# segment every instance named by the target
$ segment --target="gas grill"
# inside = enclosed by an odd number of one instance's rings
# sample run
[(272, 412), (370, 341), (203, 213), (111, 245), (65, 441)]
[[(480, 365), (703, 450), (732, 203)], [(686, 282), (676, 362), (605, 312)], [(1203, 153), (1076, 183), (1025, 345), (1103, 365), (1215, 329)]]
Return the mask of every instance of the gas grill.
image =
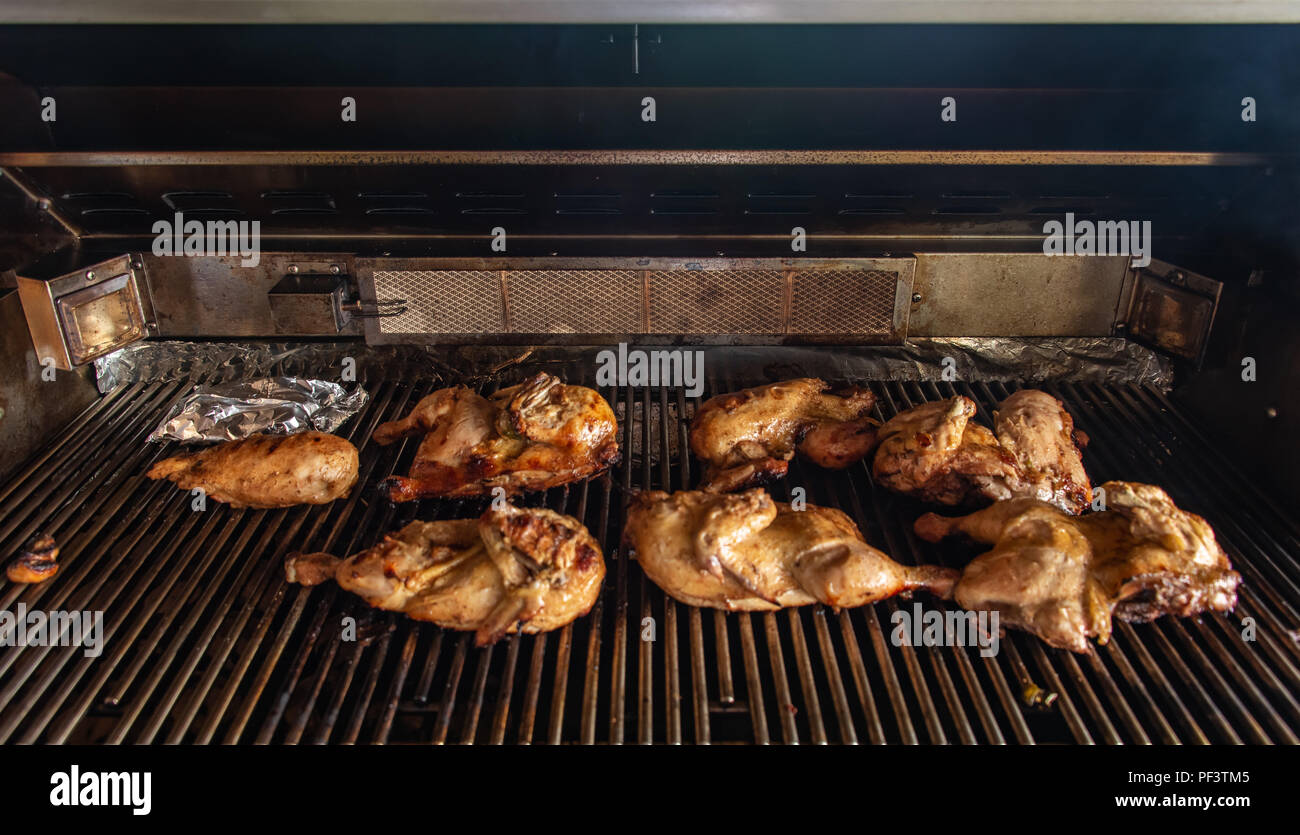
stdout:
[[(689, 487), (693, 461), (676, 455), (698, 401), (673, 388), (601, 389), (618, 413), (626, 457), (617, 469), (587, 483), (553, 489), (529, 501), (582, 518), (610, 557), (609, 576), (593, 613), (550, 635), (513, 636), (488, 649), (474, 649), (470, 634), (448, 632), (370, 609), (335, 590), (285, 586), (280, 559), (288, 549), (353, 552), (412, 519), (454, 518), (481, 513), (482, 503), (427, 501), (397, 507), (374, 499), (373, 485), (408, 464), (414, 442), (383, 450), (365, 440), (378, 421), (394, 418), (436, 384), (378, 382), (371, 405), (344, 431), (363, 451), (363, 486), (336, 506), (262, 511), (215, 508), (194, 514), (188, 495), (139, 475), (171, 449), (142, 442), (190, 382), (123, 385), (80, 416), (58, 442), (22, 469), (3, 491), (4, 543), (11, 551), (39, 526), (63, 540), (70, 565), (60, 584), (5, 588), (4, 605), (106, 611), (106, 652), (97, 659), (37, 647), (5, 654), (0, 733), (6, 741), (204, 742), (711, 743), (1296, 742), (1300, 657), (1292, 628), (1299, 603), (1293, 572), (1298, 533), (1292, 520), (1207, 442), (1205, 431), (1153, 387), (1076, 384), (1049, 385), (1094, 440), (1087, 462), (1096, 479), (1127, 477), (1165, 484), (1178, 504), (1204, 512), (1245, 580), (1236, 614), (1120, 625), (1111, 643), (1084, 658), (1053, 650), (1023, 633), (1009, 632), (995, 658), (981, 658), (977, 649), (896, 647), (888, 641), (890, 615), (907, 600), (837, 612), (818, 606), (765, 614), (726, 614), (684, 606), (664, 596), (617, 547), (626, 490)], [(809, 501), (846, 510), (872, 542), (904, 562), (951, 562), (953, 555), (914, 538), (907, 523), (920, 509), (872, 485), (864, 465), (830, 476), (797, 471), (789, 483), (809, 485)], [(877, 383), (881, 419), (919, 402), (964, 394), (980, 403), (982, 417), (1014, 388), (999, 384)], [(360, 640), (344, 645), (327, 634), (344, 616), (357, 619)], [(1254, 646), (1239, 640), (1244, 617), (1258, 624)], [(591, 385), (590, 375), (574, 366), (565, 378)], [(641, 640), (647, 618), (654, 619), (656, 641)], [(726, 378), (710, 384), (729, 391), (746, 381)]]
[[(104, 611), (102, 654), (56, 647), (0, 647), (0, 743), (908, 744), (1300, 743), (1300, 482), (1278, 465), (1296, 452), (1294, 317), (1300, 243), (1282, 211), (1300, 187), (1291, 117), (1244, 141), (1189, 117), (1187, 132), (1144, 123), (1122, 137), (1091, 126), (1074, 135), (1055, 121), (998, 123), (1024, 105), (1004, 59), (961, 104), (970, 132), (936, 140), (915, 114), (938, 109), (940, 69), (868, 86), (863, 69), (831, 87), (837, 59), (823, 56), (803, 76), (740, 89), (726, 63), (757, 43), (742, 27), (637, 29), (638, 63), (675, 133), (661, 141), (622, 124), (603, 146), (589, 127), (644, 91), (621, 68), (612, 87), (583, 87), (605, 63), (593, 28), (551, 26), (500, 35), (554, 46), (529, 90), (479, 60), (455, 83), (396, 62), (360, 79), (376, 88), (355, 95), (390, 119), (303, 151), (310, 136), (332, 137), (347, 70), (325, 62), (316, 87), (275, 61), (282, 48), (253, 38), (242, 70), (225, 57), (183, 69), (174, 87), (158, 89), (158, 69), (133, 63), (96, 82), (83, 66), (49, 66), (14, 28), (0, 30), (0, 101), (20, 117), (0, 129), (2, 263), (23, 296), (0, 283), (6, 460), (0, 467), (0, 554), (7, 558), (39, 531), (59, 541), (61, 574), (40, 585), (0, 582), (0, 609)], [(691, 489), (701, 473), (686, 440), (691, 417), (708, 396), (812, 373), (870, 385), (880, 421), (917, 404), (964, 394), (978, 404), (982, 423), (1010, 392), (1033, 386), (1057, 396), (1091, 440), (1083, 458), (1091, 479), (1151, 482), (1209, 522), (1243, 580), (1235, 612), (1117, 626), (1110, 643), (1078, 656), (1011, 629), (992, 658), (974, 648), (895, 645), (890, 616), (914, 605), (906, 596), (839, 612), (817, 605), (758, 615), (680, 605), (650, 582), (620, 543), (627, 499), (641, 489)], [(409, 521), (478, 516), (484, 500), (385, 502), (376, 485), (409, 469), (418, 441), (379, 447), (370, 435), (435, 389), (465, 381), (487, 394), (540, 370), (598, 389), (618, 415), (622, 460), (602, 476), (520, 499), (580, 518), (601, 544), (609, 571), (594, 610), (563, 629), (475, 648), (472, 637), (373, 609), (336, 588), (286, 585), (282, 559), (291, 551), (355, 554)], [(337, 377), (340, 358), (353, 358), (370, 402), (338, 432), (359, 447), (361, 479), (348, 498), (315, 508), (193, 510), (190, 495), (143, 473), (182, 447), (145, 439), (195, 386), (271, 374)], [(910, 525), (927, 507), (876, 486), (865, 462), (833, 473), (796, 460), (771, 493), (845, 510), (870, 542), (902, 563), (963, 565), (971, 549), (919, 541)], [(1068, 212), (1097, 220), (1153, 219), (1156, 261), (1134, 268), (1127, 257), (1047, 258), (1041, 225)], [(237, 255), (154, 255), (150, 226), (175, 214), (262, 223), (260, 263), (245, 267)], [(609, 385), (597, 377), (597, 353), (623, 344), (704, 351), (703, 392), (674, 385)], [(1086, 89), (1050, 55), (1087, 39), (1049, 27), (1033, 52), (1066, 77), (1036, 83), (1027, 100), (1058, 117), (1083, 103), (1113, 115), (1147, 95), (1113, 83)], [(863, 149), (837, 118), (863, 102), (902, 113), (886, 137)], [(490, 27), (435, 27), (420, 34), (463, 57), (497, 37)], [(814, 56), (855, 43), (844, 31), (788, 28), (780, 41)], [(84, 292), (137, 312), (121, 329), (95, 332)], [(107, 119), (107, 101), (138, 117), (155, 94), (174, 115), (151, 126)], [(1157, 70), (1184, 108), (1207, 96), (1177, 65)], [(888, 57), (925, 36), (848, 27)], [(126, 29), (131, 44), (173, 55), (183, 32)], [(1124, 37), (1091, 30), (1094, 70), (1120, 58)], [(61, 113), (44, 134), (25, 108), (49, 92)], [(1252, 55), (1287, 55), (1295, 36), (1269, 30)], [(94, 27), (40, 31), (46, 45), (81, 43)], [(35, 340), (60, 351), (53, 383), (44, 381)], [(364, 30), (360, 42), (408, 44), (411, 34)], [(297, 116), (278, 138), (265, 122), (280, 106)], [(1259, 363), (1259, 383), (1237, 384), (1245, 356)], [(795, 225), (813, 242), (805, 253), (789, 248)], [(794, 130), (781, 113), (808, 117), (812, 132)], [(280, 73), (258, 87), (248, 77), (260, 66)], [(499, 225), (511, 241), (504, 254), (490, 247)], [(404, 110), (404, 88), (433, 114)], [(311, 32), (287, 29), (288, 44), (310, 43)], [(355, 624), (356, 641), (336, 639), (342, 623)], [(1208, 49), (1222, 33), (1188, 34)]]

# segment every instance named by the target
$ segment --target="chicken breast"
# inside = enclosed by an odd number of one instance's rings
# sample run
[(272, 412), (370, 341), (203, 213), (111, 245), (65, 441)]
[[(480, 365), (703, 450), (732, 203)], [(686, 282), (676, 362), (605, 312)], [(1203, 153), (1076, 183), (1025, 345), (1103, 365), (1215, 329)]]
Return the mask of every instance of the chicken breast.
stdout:
[(819, 602), (839, 608), (860, 606), (912, 589), (925, 589), (946, 598), (959, 572), (935, 566), (904, 567), (866, 543), (850, 518), (839, 510), (808, 505), (802, 511), (772, 500), (765, 490), (757, 488), (734, 494), (720, 494), (707, 491), (644, 492), (632, 501), (623, 538), (648, 577), (674, 598), (686, 604), (735, 611), (764, 611)]
[(454, 497), (489, 495), (498, 486), (509, 495), (544, 489), (588, 478), (606, 469), (618, 459), (617, 422), (610, 405), (594, 389), (564, 384), (554, 376), (539, 373), (520, 385), (506, 388), (487, 398), (463, 386), (439, 390), (422, 399), (405, 419), (380, 424), (373, 437), (381, 446), (409, 436), (423, 435), (408, 476), (385, 479), (380, 488), (391, 501), (407, 501), (431, 496)]
[(358, 479), (358, 451), (349, 441), (327, 433), (310, 431), (286, 436), (258, 435), (236, 441), (225, 442), (200, 451), (171, 457), (155, 463), (146, 475), (152, 479), (167, 478), (183, 490), (203, 489), (208, 498), (238, 507), (265, 509), (305, 504), (323, 504), (348, 495)]
[[(432, 622), (449, 629), (476, 631), (476, 643), (482, 647), (512, 632), (537, 633), (556, 629), (587, 613), (596, 601), (606, 569), (599, 546), (579, 520), (544, 509), (505, 507), (487, 510), (478, 520), (413, 521), (376, 545), (340, 562), (333, 575), (341, 588), (356, 594), (373, 607), (401, 612), (416, 620)], [(285, 564), (288, 579), (314, 580), (301, 562), (319, 566), (322, 555), (309, 555)]]
[(721, 395), (702, 403), (693, 420), (689, 437), (693, 453), (708, 464), (701, 488), (724, 493), (783, 477), (796, 449), (819, 466), (840, 470), (864, 458), (874, 446), (877, 422), (870, 418), (876, 400), (871, 390), (855, 387), (833, 392), (825, 381), (815, 378), (800, 378)]
[(932, 542), (959, 532), (994, 547), (969, 563), (957, 585), (954, 598), (966, 609), (998, 611), (1006, 624), (1030, 631), (1054, 646), (1086, 653), (1091, 637), (1105, 644), (1111, 633), (1111, 617), (1142, 622), (1164, 615), (1189, 616), (1205, 611), (1232, 611), (1240, 579), (1203, 518), (1180, 510), (1158, 486), (1108, 481), (1102, 485), (1108, 509), (1075, 517), (1050, 504), (1032, 498), (1003, 501), (964, 517), (948, 518), (926, 513), (914, 524), (917, 535)]

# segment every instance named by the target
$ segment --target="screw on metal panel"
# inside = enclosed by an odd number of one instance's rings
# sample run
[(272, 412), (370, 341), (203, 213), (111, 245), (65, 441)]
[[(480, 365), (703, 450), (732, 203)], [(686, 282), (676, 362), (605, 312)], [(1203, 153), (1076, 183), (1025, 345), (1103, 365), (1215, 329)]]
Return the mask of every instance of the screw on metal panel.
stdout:
[(95, 273), (92, 271), (87, 271), (85, 274), (86, 279), (91, 280), (95, 279)]
[(337, 265), (331, 265), (329, 269), (332, 274), (337, 274), (341, 273), (341, 268)]
[(299, 267), (295, 264), (290, 264), (287, 268), (289, 273), (293, 273), (295, 274), (299, 272)]
[(1265, 413), (1268, 418), (1272, 419), (1278, 417), (1278, 411), (1276, 407), (1268, 407)]
[(922, 301), (922, 295), (919, 293), (914, 293), (912, 296), (912, 303), (918, 303)]

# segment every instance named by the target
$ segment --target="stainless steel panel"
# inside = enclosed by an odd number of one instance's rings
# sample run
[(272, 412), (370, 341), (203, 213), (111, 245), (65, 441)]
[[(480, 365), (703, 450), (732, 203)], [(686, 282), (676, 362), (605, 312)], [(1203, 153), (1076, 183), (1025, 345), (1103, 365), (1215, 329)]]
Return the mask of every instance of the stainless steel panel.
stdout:
[[(169, 337), (268, 337), (283, 335), (277, 328), (269, 299), (269, 291), (296, 267), (300, 274), (332, 274), (331, 266), (348, 275), (354, 274), (351, 256), (343, 253), (263, 253), (257, 267), (243, 267), (240, 255), (193, 257), (144, 255), (143, 260), (156, 315), (159, 335)], [(354, 336), (362, 331), (358, 323), (349, 321), (337, 333)], [(322, 335), (316, 332), (300, 332), (293, 335)]]
[(908, 333), (917, 336), (1105, 336), (1112, 334), (1129, 259), (1123, 256), (1050, 257), (1040, 253), (918, 253), (913, 295), (914, 299)]

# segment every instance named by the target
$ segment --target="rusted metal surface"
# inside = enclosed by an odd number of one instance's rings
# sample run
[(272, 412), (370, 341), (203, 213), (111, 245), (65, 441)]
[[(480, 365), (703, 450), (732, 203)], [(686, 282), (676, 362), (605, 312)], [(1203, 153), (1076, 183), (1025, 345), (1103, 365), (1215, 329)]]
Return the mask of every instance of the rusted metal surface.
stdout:
[(903, 150), (702, 149), (452, 150), (347, 150), (323, 151), (305, 149), (282, 151), (0, 151), (0, 165), (40, 168), (50, 167), (292, 165), (317, 166), (356, 165), (549, 165), (576, 166), (609, 165), (732, 165), (755, 166), (778, 165), (964, 165), (1176, 166), (1260, 166), (1297, 161), (1295, 155), (1240, 152), (1147, 151)]

